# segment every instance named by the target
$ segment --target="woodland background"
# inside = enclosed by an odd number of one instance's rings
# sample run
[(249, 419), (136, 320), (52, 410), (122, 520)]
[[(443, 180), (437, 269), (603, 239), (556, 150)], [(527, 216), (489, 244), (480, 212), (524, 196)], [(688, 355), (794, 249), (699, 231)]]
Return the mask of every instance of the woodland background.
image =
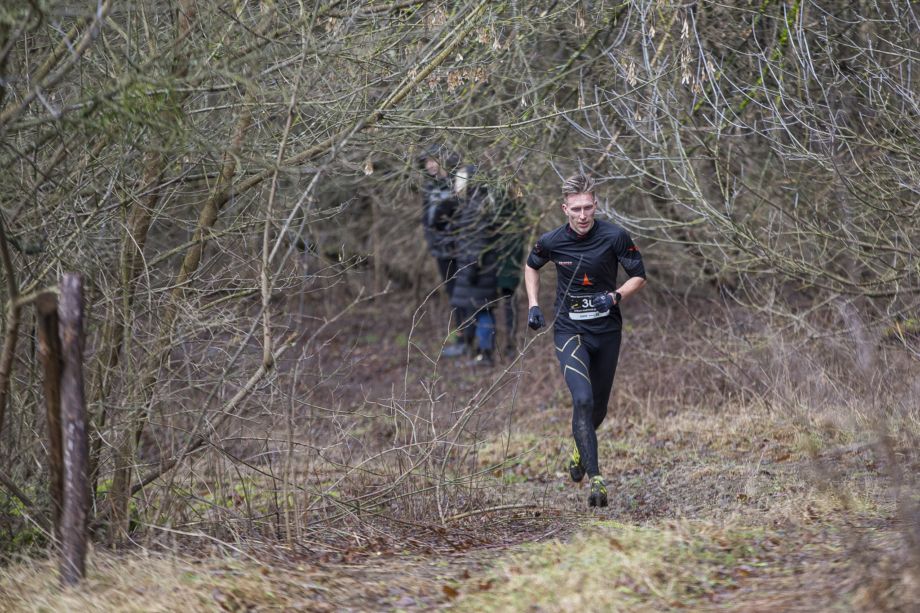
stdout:
[(642, 249), (651, 284), (625, 312), (632, 349), (617, 381), (617, 411), (662, 424), (696, 410), (712, 416), (715, 429), (748, 412), (793, 425), (807, 482), (833, 490), (854, 472), (833, 458), (856, 453), (888, 504), (883, 515), (901, 544), (880, 550), (892, 595), (920, 564), (918, 473), (920, 320), (920, 13), (907, 1), (422, 1), (30, 1), (0, 7), (0, 229), (4, 245), (4, 341), (0, 372), (0, 553), (7, 565), (49, 549), (46, 435), (34, 316), (22, 298), (57, 283), (62, 272), (80, 272), (86, 285), (86, 394), (92, 421), (93, 538), (97, 547), (278, 552), (307, 559), (382, 547), (426, 526), (435, 542), (487, 509), (546, 504), (539, 486), (519, 491), (493, 476), (516, 466), (514, 418), (550, 404), (563, 416), (554, 431), (565, 436), (567, 414), (546, 338), (519, 331), (520, 354), (493, 372), (463, 375), (437, 355), (449, 335), (446, 306), (419, 227), (421, 176), (413, 157), (427, 142), (449, 142), (492, 181), (514, 190), (527, 205), (519, 229), (530, 238), (559, 223), (559, 177), (583, 169), (599, 179), (603, 214), (628, 229)]

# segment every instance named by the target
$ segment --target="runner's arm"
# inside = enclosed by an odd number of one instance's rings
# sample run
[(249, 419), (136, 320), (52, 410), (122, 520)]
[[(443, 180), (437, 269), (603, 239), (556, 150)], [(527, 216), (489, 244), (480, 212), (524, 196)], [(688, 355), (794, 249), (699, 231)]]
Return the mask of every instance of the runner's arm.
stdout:
[(628, 234), (623, 230), (614, 246), (617, 260), (629, 277), (616, 291), (621, 295), (621, 301), (626, 299), (640, 290), (647, 284), (646, 275), (641, 254)]
[(550, 251), (544, 244), (544, 237), (541, 237), (535, 244), (531, 252), (526, 261), (524, 268), (524, 276), (525, 284), (528, 300), (528, 308), (538, 306), (540, 285), (539, 280), (539, 269), (543, 267), (550, 259)]
[(540, 285), (539, 276), (539, 270), (532, 268), (529, 264), (525, 264), (524, 269), (524, 278), (528, 301), (528, 308), (538, 305), (539, 289)]
[(642, 289), (647, 283), (646, 279), (644, 277), (636, 276), (630, 278), (616, 290), (621, 296), (621, 302)]

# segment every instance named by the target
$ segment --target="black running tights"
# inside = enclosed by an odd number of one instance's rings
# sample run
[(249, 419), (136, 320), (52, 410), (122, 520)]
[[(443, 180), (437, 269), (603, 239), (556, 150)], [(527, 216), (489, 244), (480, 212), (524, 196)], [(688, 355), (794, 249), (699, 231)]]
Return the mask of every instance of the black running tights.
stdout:
[(607, 412), (607, 406), (617, 365), (621, 338), (620, 331), (599, 335), (556, 333), (554, 337), (556, 353), (567, 385), (571, 393), (573, 404), (572, 430), (582, 463), (588, 475), (592, 477), (599, 474), (596, 429), (602, 424)]

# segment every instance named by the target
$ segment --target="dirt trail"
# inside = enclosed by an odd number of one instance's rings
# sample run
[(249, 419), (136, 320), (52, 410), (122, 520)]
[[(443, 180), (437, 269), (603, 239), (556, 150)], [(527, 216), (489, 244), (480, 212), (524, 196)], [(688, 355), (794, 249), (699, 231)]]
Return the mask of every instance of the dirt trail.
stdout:
[[(478, 485), (484, 504), (453, 515), (442, 526), (436, 519), (403, 526), (402, 531), (380, 532), (370, 520), (366, 534), (328, 554), (301, 556), (269, 542), (236, 559), (154, 552), (93, 553), (89, 580), (81, 591), (61, 593), (48, 587), (55, 569), (47, 562), (23, 563), (0, 571), (0, 611), (82, 609), (123, 610), (355, 610), (616, 610), (914, 610), (920, 601), (916, 577), (906, 571), (908, 555), (891, 490), (863, 434), (822, 418), (793, 418), (755, 403), (726, 403), (717, 408), (674, 406), (670, 409), (635, 402), (641, 367), (621, 366), (610, 415), (599, 432), (600, 456), (610, 492), (610, 507), (592, 510), (586, 506), (587, 487), (569, 481), (564, 464), (570, 445), (570, 408), (550, 351), (540, 344), (514, 365), (507, 357), (492, 371), (461, 364), (443, 365), (444, 417), (507, 370), (504, 390), (472, 424), (477, 440), (467, 468), (488, 472)], [(417, 385), (431, 369), (405, 364), (413, 343), (436, 354), (435, 343), (385, 333), (405, 328), (405, 322), (377, 322), (371, 327), (363, 323), (358, 343), (353, 332), (325, 346), (330, 361), (350, 360), (361, 384), (350, 387), (336, 383), (344, 404), (391, 395), (395, 379)]]

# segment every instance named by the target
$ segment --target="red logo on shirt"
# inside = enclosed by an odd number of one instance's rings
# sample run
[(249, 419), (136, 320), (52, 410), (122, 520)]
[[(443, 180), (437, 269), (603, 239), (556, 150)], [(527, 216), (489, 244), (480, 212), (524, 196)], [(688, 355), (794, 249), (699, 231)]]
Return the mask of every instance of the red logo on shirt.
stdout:
[(586, 273), (585, 273), (581, 283), (584, 286), (588, 286), (595, 285), (591, 281)]

